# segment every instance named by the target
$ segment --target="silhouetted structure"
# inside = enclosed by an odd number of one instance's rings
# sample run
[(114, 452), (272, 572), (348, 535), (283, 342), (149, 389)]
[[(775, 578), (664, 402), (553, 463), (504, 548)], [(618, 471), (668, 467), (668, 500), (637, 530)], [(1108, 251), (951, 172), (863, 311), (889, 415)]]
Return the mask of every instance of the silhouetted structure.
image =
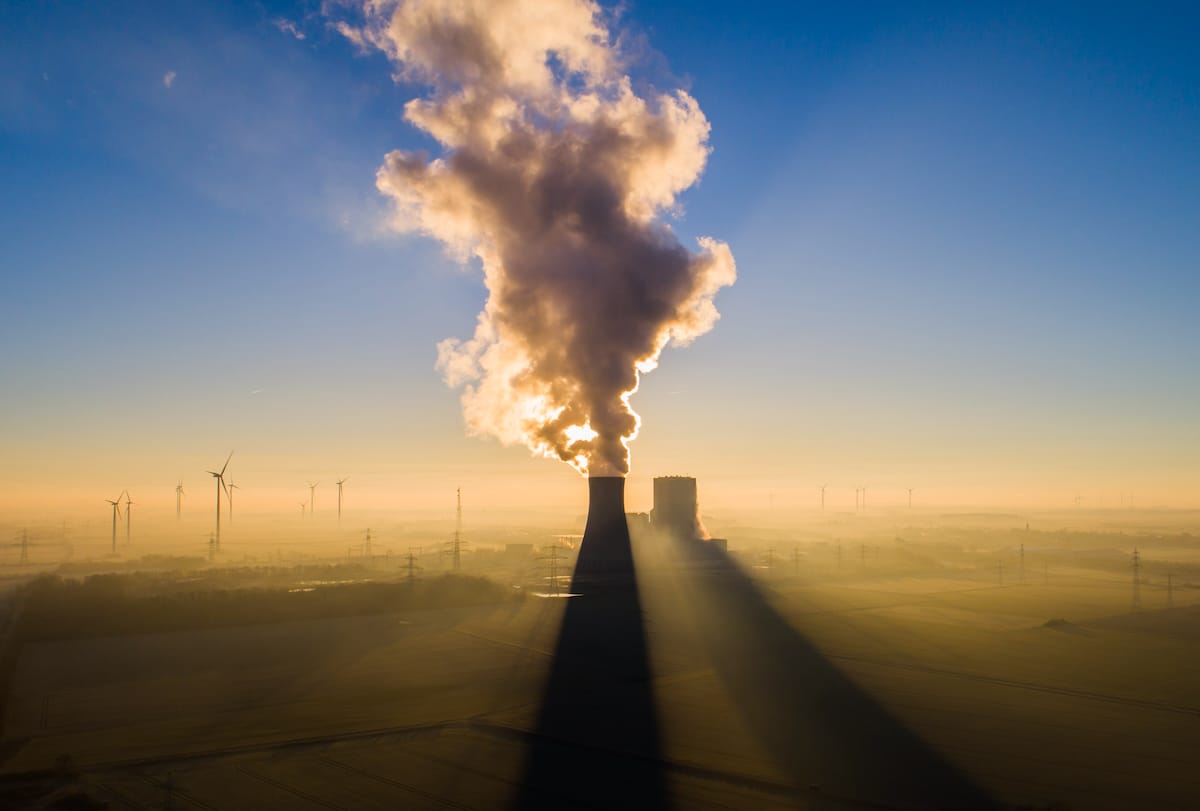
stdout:
[(211, 476), (215, 479), (216, 489), (215, 523), (214, 544), (213, 548), (216, 552), (220, 552), (220, 529), (221, 507), (221, 493), (222, 489), (227, 489), (224, 475), (233, 454), (232, 450), (220, 471), (208, 471)]
[[(512, 811), (573, 808), (619, 808), (664, 809), (669, 807), (641, 605), (635, 577), (629, 530), (624, 510), (624, 477), (589, 477), (589, 512), (570, 590), (577, 596), (567, 601), (534, 732), (530, 737), (527, 760)], [(552, 568), (552, 583), (558, 573)]]
[(589, 509), (583, 537), (578, 554), (575, 571), (575, 583), (597, 578), (632, 577), (633, 564), (629, 533), (624, 506), (625, 477), (609, 476), (589, 476)]
[(1140, 557), (1138, 549), (1136, 547), (1133, 552), (1132, 561), (1133, 580), (1132, 584), (1133, 588), (1132, 597), (1132, 609), (1135, 611), (1140, 611), (1142, 607), (1140, 593)]
[(337, 501), (337, 516), (339, 523), (341, 519), (342, 505), (343, 491), (344, 483), (348, 480), (348, 476), (341, 479), (336, 480), (338, 490)]
[(462, 509), (461, 488), (456, 488), (456, 520), (455, 531), (452, 544), (452, 566), (455, 571), (461, 570), (462, 521)]
[(696, 479), (692, 477), (670, 476), (655, 478), (653, 482), (653, 508), (651, 514), (651, 522), (656, 529), (678, 539), (687, 540), (705, 537), (707, 535), (699, 519), (699, 514)]
[(113, 509), (112, 520), (112, 530), (111, 553), (115, 555), (117, 550), (116, 541), (116, 531), (117, 521), (120, 511), (120, 495), (117, 500), (108, 500)]

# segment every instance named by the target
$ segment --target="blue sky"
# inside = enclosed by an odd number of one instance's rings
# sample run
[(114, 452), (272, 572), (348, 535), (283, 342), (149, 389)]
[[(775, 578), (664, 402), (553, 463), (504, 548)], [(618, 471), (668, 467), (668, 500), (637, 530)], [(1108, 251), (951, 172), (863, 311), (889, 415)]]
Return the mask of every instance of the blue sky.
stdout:
[[(634, 449), (634, 476), (694, 472), (716, 502), (770, 489), (802, 504), (821, 481), (896, 491), (916, 484), (952, 501), (1063, 502), (1082, 492), (1094, 503), (1200, 504), (1200, 51), (1194, 47), (1200, 14), (1186, 4), (941, 5), (631, 2), (619, 22), (641, 82), (688, 87), (712, 123), (710, 166), (673, 225), (686, 239), (707, 233), (731, 243), (740, 280), (716, 299), (723, 320), (689, 349), (670, 350), (633, 400), (645, 423)], [(132, 481), (149, 488), (219, 461), (231, 446), (264, 493), (306, 476), (360, 471), (383, 494), (398, 482), (524, 482), (532, 504), (577, 487), (570, 469), (463, 435), (456, 397), (433, 370), (437, 340), (469, 334), (485, 294), (476, 268), (459, 268), (431, 241), (385, 234), (373, 174), (391, 148), (436, 147), (401, 119), (403, 103), (423, 91), (395, 82), (382, 55), (364, 55), (327, 27), (315, 4), (3, 3), (0, 7), (0, 338), (0, 439), (10, 460), (8, 510), (58, 487), (76, 499)]]

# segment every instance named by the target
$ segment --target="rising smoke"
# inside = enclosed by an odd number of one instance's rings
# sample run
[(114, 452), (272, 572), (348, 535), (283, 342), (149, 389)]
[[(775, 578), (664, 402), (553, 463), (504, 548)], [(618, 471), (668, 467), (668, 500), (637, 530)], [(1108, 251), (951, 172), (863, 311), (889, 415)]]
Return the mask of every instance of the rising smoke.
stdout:
[(584, 474), (625, 475), (629, 467), (628, 442), (637, 435), (640, 421), (628, 400), (668, 344), (684, 345), (710, 329), (719, 316), (712, 297), (737, 276), (728, 245), (703, 237), (695, 253), (682, 246), (662, 217), (675, 209), (677, 195), (698, 180), (707, 159), (710, 126), (695, 100), (685, 92), (636, 93), (598, 5), (580, 0), (365, 0), (354, 23), (341, 22), (338, 29), (361, 46), (385, 51), (404, 79), (431, 87), (429, 95), (406, 104), (405, 119), (441, 143), (441, 157), (395, 150), (377, 173), (377, 187), (395, 203), (395, 228), (435, 236), (463, 261), (473, 254), (481, 260), (489, 296), (472, 339), (442, 341), (437, 364), (449, 385), (463, 388), (462, 402), (468, 430), (566, 461)]

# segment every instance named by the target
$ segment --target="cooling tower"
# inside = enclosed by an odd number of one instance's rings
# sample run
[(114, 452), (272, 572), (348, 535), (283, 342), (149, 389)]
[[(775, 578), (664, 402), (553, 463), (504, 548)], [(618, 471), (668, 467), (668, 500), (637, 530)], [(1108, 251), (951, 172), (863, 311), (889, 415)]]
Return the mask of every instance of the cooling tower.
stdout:
[(653, 509), (651, 515), (652, 525), (658, 530), (683, 540), (691, 540), (707, 537), (699, 519), (697, 489), (697, 481), (694, 477), (670, 476), (655, 478), (653, 482)]
[(607, 579), (619, 576), (633, 576), (633, 563), (630, 538), (624, 507), (625, 477), (609, 476), (595, 476), (589, 478), (589, 508), (584, 532), (575, 568), (575, 582), (599, 577)]

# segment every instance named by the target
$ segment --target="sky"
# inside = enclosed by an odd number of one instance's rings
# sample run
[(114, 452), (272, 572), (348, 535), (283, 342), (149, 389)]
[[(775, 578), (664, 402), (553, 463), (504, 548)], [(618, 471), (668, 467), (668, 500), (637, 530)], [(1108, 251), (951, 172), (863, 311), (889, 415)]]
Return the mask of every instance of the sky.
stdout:
[[(831, 506), (851, 508), (859, 485), (880, 508), (902, 504), (910, 486), (927, 505), (1134, 506), (1200, 507), (1200, 52), (1193, 46), (1200, 15), (1190, 4), (881, 4), (648, 2), (626, 2), (614, 22), (636, 82), (689, 91), (711, 123), (709, 164), (668, 221), (684, 243), (708, 234), (731, 245), (739, 280), (716, 295), (721, 321), (687, 348), (668, 348), (631, 400), (643, 423), (632, 449), (629, 507), (647, 510), (651, 476), (696, 475), (706, 504), (816, 506), (824, 483)], [(72, 3), (0, 1), (0, 400), (0, 515), (97, 510), (126, 487), (149, 511), (172, 512), (177, 481), (200, 493), (227, 453), (245, 510), (293, 510), (312, 482), (350, 476), (346, 495), (365, 508), (452, 510), (457, 485), (467, 504), (531, 508), (584, 502), (580, 475), (566, 465), (466, 434), (458, 396), (435, 367), (438, 341), (469, 337), (486, 295), (478, 262), (459, 262), (432, 239), (388, 230), (389, 204), (374, 179), (388, 151), (441, 148), (403, 118), (403, 104), (428, 92), (337, 32), (319, 3)]]

